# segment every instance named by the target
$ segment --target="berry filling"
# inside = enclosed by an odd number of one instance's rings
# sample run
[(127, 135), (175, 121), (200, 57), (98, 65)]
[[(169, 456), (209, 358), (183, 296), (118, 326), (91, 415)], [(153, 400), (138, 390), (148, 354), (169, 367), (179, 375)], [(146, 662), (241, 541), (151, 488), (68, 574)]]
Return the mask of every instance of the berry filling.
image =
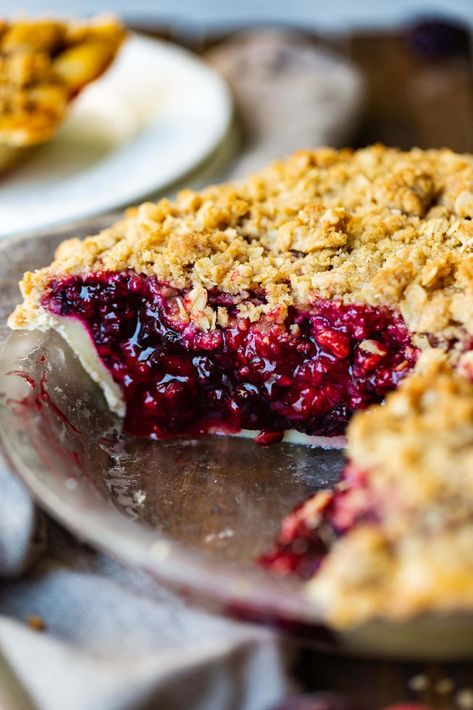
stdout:
[[(291, 308), (283, 324), (266, 314), (255, 323), (239, 315), (236, 297), (213, 290), (207, 292), (207, 307), (225, 312), (226, 325), (204, 330), (189, 317), (191, 305), (190, 290), (175, 290), (151, 277), (130, 272), (101, 272), (52, 280), (42, 304), (54, 314), (78, 318), (88, 331), (100, 358), (122, 390), (126, 405), (125, 429), (131, 433), (157, 438), (220, 431), (231, 433), (246, 429), (260, 431), (259, 444), (278, 442), (285, 430), (294, 429), (305, 434), (329, 436), (343, 434), (353, 412), (383, 399), (413, 367), (417, 354), (401, 316), (385, 308), (317, 299), (305, 310)], [(249, 300), (254, 304), (265, 304), (264, 294), (252, 293)]]
[(374, 502), (368, 489), (366, 473), (349, 464), (344, 470), (340, 481), (333, 491), (321, 491), (297, 506), (284, 520), (272, 551), (260, 558), (260, 563), (272, 571), (281, 574), (294, 574), (303, 580), (309, 580), (315, 575), (334, 542), (359, 524), (378, 521), (379, 515), (375, 511), (380, 509)]

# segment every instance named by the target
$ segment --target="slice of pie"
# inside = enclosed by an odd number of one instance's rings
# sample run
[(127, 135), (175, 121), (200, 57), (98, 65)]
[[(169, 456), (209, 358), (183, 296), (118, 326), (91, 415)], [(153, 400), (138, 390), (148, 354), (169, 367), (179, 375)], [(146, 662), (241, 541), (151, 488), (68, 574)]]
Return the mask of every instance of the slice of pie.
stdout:
[(10, 317), (10, 327), (59, 331), (77, 353), (89, 374), (101, 385), (111, 408), (123, 417), (126, 431), (156, 438), (217, 432), (253, 434), (263, 445), (283, 438), (338, 444), (353, 413), (382, 401), (413, 369), (420, 353), (433, 347), (445, 351), (450, 362), (460, 369), (469, 367), (473, 332), (473, 158), (442, 150), (404, 152), (377, 146), (357, 151), (324, 149), (300, 152), (241, 182), (211, 187), (199, 193), (184, 191), (172, 202), (166, 199), (130, 210), (123, 220), (94, 237), (62, 243), (51, 266), (25, 275), (21, 285), (24, 301)]
[(65, 117), (70, 102), (84, 87), (102, 74), (112, 62), (124, 38), (124, 28), (116, 19), (106, 16), (87, 21), (36, 20), (0, 21), (0, 159), (3, 163), (26, 147), (45, 142), (54, 134)]
[(377, 616), (398, 621), (428, 612), (445, 613), (471, 611), (473, 604), (473, 385), (471, 380), (454, 371), (444, 351), (433, 349), (421, 355), (415, 370), (385, 402), (355, 416), (349, 428), (348, 445), (349, 463), (335, 491), (321, 491), (304, 503), (286, 519), (274, 550), (262, 562), (278, 573), (295, 573), (307, 581), (307, 594), (318, 603), (332, 623), (341, 627), (359, 624)]

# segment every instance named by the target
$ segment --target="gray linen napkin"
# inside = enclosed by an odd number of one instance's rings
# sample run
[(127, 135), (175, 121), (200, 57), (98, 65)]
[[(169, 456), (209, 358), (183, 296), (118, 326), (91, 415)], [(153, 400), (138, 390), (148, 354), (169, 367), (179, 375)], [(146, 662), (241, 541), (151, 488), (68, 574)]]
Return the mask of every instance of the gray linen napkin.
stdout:
[[(0, 590), (0, 643), (10, 668), (38, 708), (46, 710), (119, 710), (156, 708), (237, 709), (258, 710), (271, 707), (291, 689), (287, 675), (288, 657), (281, 642), (269, 631), (246, 624), (232, 622), (186, 606), (184, 602), (149, 579), (146, 575), (127, 569), (79, 544), (54, 525), (50, 523), (48, 553), (21, 580), (3, 584)], [(42, 632), (31, 629), (23, 621), (31, 615), (41, 618), (47, 628)]]
[[(39, 513), (20, 483), (9, 474), (6, 465), (0, 465), (0, 648), (0, 710), (142, 710), (176, 708), (211, 710), (268, 710), (291, 690), (290, 657), (283, 641), (269, 630), (227, 620), (191, 608), (140, 572), (130, 570), (85, 547)], [(237, 106), (244, 123), (246, 148), (231, 166), (217, 175), (193, 176), (194, 187), (227, 175), (236, 175), (301, 146), (336, 145), (346, 140), (352, 130), (362, 97), (362, 82), (354, 67), (307, 44), (291, 33), (259, 33), (231, 41), (212, 54), (212, 62), (227, 76), (235, 92)], [(251, 71), (239, 71), (244, 58)], [(45, 629), (36, 631), (43, 621)]]
[(8, 472), (4, 461), (0, 456), (0, 577), (14, 577), (19, 575), (44, 551), (45, 539), (45, 528), (44, 519), (36, 508), (28, 493), (17, 479)]

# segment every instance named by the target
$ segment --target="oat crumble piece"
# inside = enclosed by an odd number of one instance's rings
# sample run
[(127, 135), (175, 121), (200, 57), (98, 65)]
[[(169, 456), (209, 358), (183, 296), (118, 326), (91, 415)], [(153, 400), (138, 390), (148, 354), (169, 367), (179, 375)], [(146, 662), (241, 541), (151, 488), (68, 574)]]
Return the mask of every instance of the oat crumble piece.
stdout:
[(29, 614), (26, 619), (27, 623), (32, 630), (39, 632), (46, 630), (46, 625), (43, 619), (39, 615), (33, 614)]

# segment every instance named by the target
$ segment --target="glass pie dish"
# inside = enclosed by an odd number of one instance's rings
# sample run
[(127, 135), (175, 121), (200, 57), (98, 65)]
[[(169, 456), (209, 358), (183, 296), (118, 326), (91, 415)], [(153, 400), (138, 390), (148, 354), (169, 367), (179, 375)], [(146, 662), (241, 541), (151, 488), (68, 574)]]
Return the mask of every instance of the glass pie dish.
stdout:
[(57, 334), (34, 332), (7, 333), (4, 321), (18, 300), (17, 283), (23, 272), (48, 263), (57, 244), (67, 237), (96, 232), (108, 223), (96, 220), (74, 229), (2, 242), (0, 246), (3, 295), (0, 337), (5, 341), (0, 370), (0, 433), (7, 465), (19, 474), (44, 509), (81, 539), (132, 566), (142, 569), (190, 600), (221, 613), (274, 626), (321, 647), (344, 652), (418, 658), (462, 658), (473, 654), (473, 619), (466, 615), (417, 618), (401, 625), (378, 620), (342, 632), (329, 627), (318, 607), (305, 597), (300, 581), (273, 577), (254, 561), (271, 546), (284, 516), (305, 497), (336, 482), (344, 463), (342, 452), (285, 443), (260, 448), (251, 440), (222, 436), (159, 441), (123, 436), (118, 418), (110, 412), (99, 389), (86, 374), (72, 352)]

